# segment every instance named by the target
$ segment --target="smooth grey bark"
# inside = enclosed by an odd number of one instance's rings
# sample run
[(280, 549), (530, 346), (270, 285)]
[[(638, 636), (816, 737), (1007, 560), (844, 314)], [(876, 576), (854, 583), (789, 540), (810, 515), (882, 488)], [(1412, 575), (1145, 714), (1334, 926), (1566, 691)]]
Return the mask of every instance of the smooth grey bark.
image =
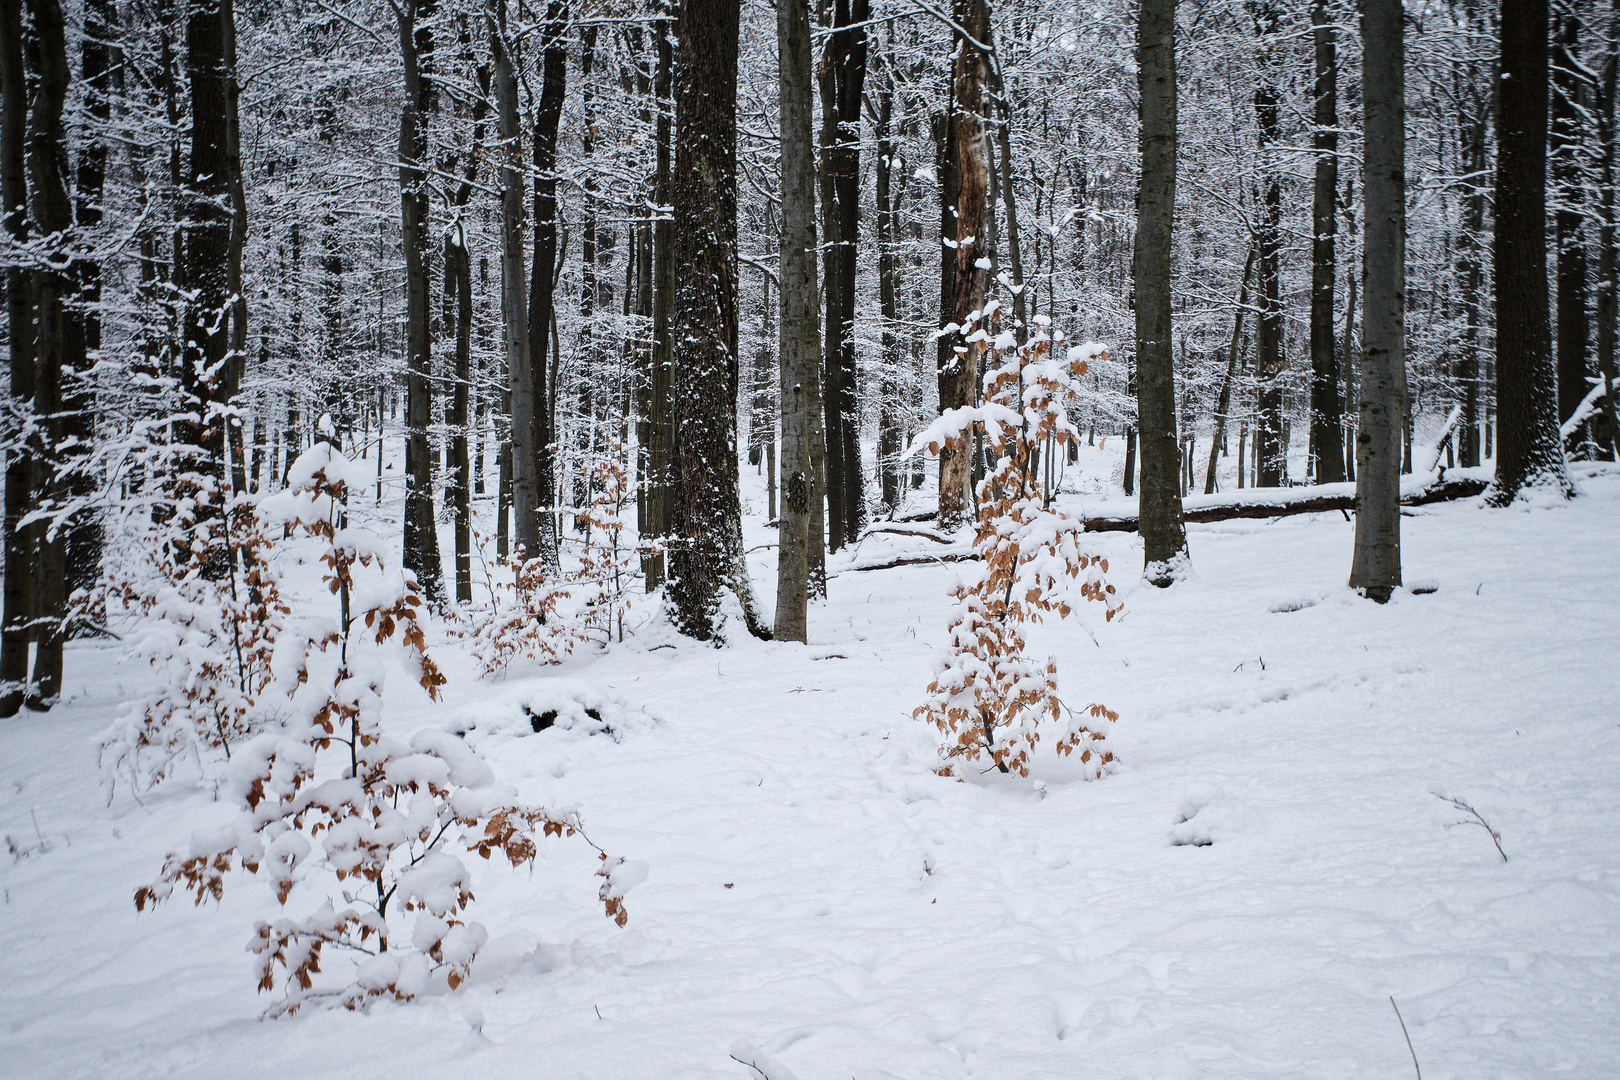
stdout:
[(1135, 306), (1137, 414), (1140, 433), (1139, 521), (1144, 543), (1144, 576), (1154, 586), (1167, 587), (1187, 570), (1188, 551), (1180, 495), (1181, 452), (1177, 443), (1171, 317), (1171, 250), (1177, 166), (1177, 84), (1175, 56), (1175, 0), (1142, 0), (1138, 22), (1137, 49), (1141, 123), (1141, 165), (1133, 262)]
[(1491, 505), (1507, 505), (1528, 488), (1538, 487), (1563, 498), (1572, 495), (1559, 430), (1548, 301), (1546, 205), (1546, 157), (1548, 126), (1548, 6), (1546, 0), (1502, 0), (1500, 22), (1501, 54), (1493, 264), (1496, 287), (1496, 475), (1486, 498)]
[(1402, 423), (1406, 401), (1404, 349), (1404, 248), (1405, 234), (1404, 41), (1402, 0), (1366, 0), (1363, 16), (1364, 218), (1363, 264), (1365, 287), (1357, 443), (1355, 537), (1349, 586), (1383, 604), (1401, 583), (1400, 515), (1399, 511)]
[(1313, 199), (1312, 283), (1310, 312), (1311, 388), (1311, 459), (1316, 483), (1335, 483), (1344, 481), (1344, 450), (1334, 318), (1335, 287), (1337, 274), (1336, 249), (1337, 152), (1338, 148), (1337, 84), (1338, 66), (1336, 32), (1327, 9), (1327, 0), (1313, 0), (1312, 13), (1315, 64), (1313, 149), (1316, 154)]
[(825, 497), (812, 454), (822, 414), (816, 244), (811, 35), (808, 0), (778, 0), (778, 21), (782, 210), (779, 305), (779, 399), (782, 493), (779, 521), (779, 553), (774, 638), (802, 642), (807, 640), (807, 600), (810, 590), (811, 507)]

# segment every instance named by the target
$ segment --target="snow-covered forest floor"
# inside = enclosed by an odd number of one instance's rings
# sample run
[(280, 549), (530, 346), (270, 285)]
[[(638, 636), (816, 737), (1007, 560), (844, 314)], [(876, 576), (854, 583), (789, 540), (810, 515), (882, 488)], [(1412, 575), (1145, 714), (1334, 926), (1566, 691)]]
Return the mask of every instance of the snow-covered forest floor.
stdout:
[[(833, 561), (828, 601), (812, 607), (810, 646), (755, 642), (734, 623), (722, 650), (676, 637), (645, 607), (626, 642), (484, 681), (460, 640), (435, 623), (429, 645), (451, 681), (438, 705), (401, 677), (390, 677), (387, 725), (403, 735), (428, 725), (456, 729), (528, 800), (576, 805), (595, 843), (648, 866), (624, 930), (602, 917), (587, 847), (549, 840), (532, 874), (476, 859), (473, 910), (492, 937), (462, 989), (360, 1014), (309, 1007), (291, 1019), (263, 1020), (244, 947), (253, 922), (279, 910), (261, 882), (230, 879), (222, 902), (194, 908), (185, 897), (138, 916), (131, 895), (193, 831), (227, 821), (233, 810), (186, 774), (137, 801), (122, 787), (109, 799), (96, 763), (97, 736), (147, 674), (106, 641), (70, 649), (67, 707), (0, 723), (0, 829), (15, 846), (0, 866), (0, 1074), (10, 1077), (744, 1078), (758, 1075), (728, 1054), (743, 1039), (801, 1080), (1086, 1077), (1407, 1077), (1414, 1068), (1392, 996), (1427, 1079), (1620, 1075), (1620, 688), (1613, 653), (1620, 629), (1620, 472), (1592, 472), (1570, 505), (1491, 511), (1469, 501), (1423, 507), (1402, 520), (1407, 583), (1437, 589), (1373, 606), (1345, 589), (1353, 527), (1340, 513), (1191, 527), (1195, 578), (1166, 592), (1139, 584), (1140, 539), (1120, 532), (1089, 537), (1109, 559), (1126, 611), (1107, 625), (1091, 610), (1035, 630), (1032, 651), (1055, 655), (1066, 702), (1117, 709), (1115, 774), (1087, 783), (1043, 744), (1031, 779), (935, 777), (937, 732), (912, 718), (941, 649), (955, 564), (862, 572), (844, 567), (921, 546), (887, 535)], [(614, 735), (577, 726), (532, 733), (521, 705), (571, 698), (594, 701)], [(770, 544), (758, 476), (747, 469), (748, 546)], [(774, 595), (774, 552), (762, 547), (749, 557), (763, 605)], [(1499, 832), (1505, 863), (1487, 832), (1437, 795), (1466, 800)], [(385, 499), (375, 527), (399, 518)]]

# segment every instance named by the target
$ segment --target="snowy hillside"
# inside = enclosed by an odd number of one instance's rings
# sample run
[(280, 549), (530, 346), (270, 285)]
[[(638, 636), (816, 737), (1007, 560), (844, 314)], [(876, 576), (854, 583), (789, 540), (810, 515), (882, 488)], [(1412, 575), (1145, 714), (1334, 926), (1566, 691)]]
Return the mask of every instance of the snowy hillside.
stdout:
[[(588, 848), (548, 840), (532, 873), (473, 858), (475, 912), (492, 937), (461, 989), (356, 1013), (318, 1009), (264, 1021), (244, 946), (251, 924), (278, 911), (262, 883), (233, 876), (221, 902), (136, 913), (131, 894), (189, 834), (227, 820), (232, 809), (186, 773), (137, 800), (122, 786), (109, 799), (96, 763), (96, 738), (146, 674), (109, 642), (69, 649), (69, 708), (0, 722), (0, 827), (13, 847), (0, 872), (0, 1073), (14, 1077), (342, 1077), (745, 1078), (763, 1072), (771, 1078), (1406, 1077), (1415, 1055), (1428, 1079), (1620, 1075), (1620, 716), (1612, 648), (1620, 633), (1620, 473), (1585, 476), (1583, 497), (1555, 508), (1484, 510), (1472, 501), (1419, 508), (1403, 520), (1406, 580), (1428, 590), (1377, 607), (1344, 588), (1353, 528), (1339, 513), (1190, 527), (1195, 578), (1166, 592), (1137, 584), (1141, 542), (1132, 534), (1097, 535), (1126, 608), (1110, 625), (1088, 612), (1037, 629), (1034, 651), (1054, 654), (1065, 699), (1115, 709), (1116, 772), (1091, 783), (1043, 746), (1030, 779), (936, 777), (937, 732), (912, 717), (940, 651), (953, 564), (838, 572), (811, 617), (810, 646), (757, 642), (738, 630), (720, 650), (674, 636), (655, 619), (620, 644), (490, 682), (439, 623), (428, 643), (450, 681), (442, 704), (395, 678), (387, 696), (389, 730), (452, 729), (533, 802), (576, 806), (595, 843), (647, 866), (623, 930), (601, 916)], [(535, 734), (522, 706), (565, 709), (553, 727)], [(1439, 795), (1467, 802), (1498, 832), (1505, 862), (1485, 828)], [(747, 518), (750, 548), (770, 542), (759, 514)], [(754, 551), (756, 582), (769, 584), (774, 556)]]

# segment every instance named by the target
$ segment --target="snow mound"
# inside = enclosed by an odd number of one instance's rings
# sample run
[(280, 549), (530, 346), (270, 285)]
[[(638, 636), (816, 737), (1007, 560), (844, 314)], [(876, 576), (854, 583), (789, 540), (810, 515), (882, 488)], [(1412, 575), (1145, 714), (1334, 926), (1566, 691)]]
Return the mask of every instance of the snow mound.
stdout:
[(490, 736), (526, 736), (546, 732), (566, 733), (573, 738), (602, 734), (619, 743), (627, 733), (648, 730), (660, 721), (644, 708), (627, 701), (611, 691), (581, 679), (548, 677), (517, 681), (508, 685), (501, 696), (459, 709), (450, 716), (448, 730), (467, 738), (470, 746)]
[(1211, 783), (1198, 783), (1189, 788), (1182, 801), (1176, 822), (1170, 832), (1170, 841), (1173, 846), (1188, 846), (1203, 847), (1253, 829), (1253, 815), (1246, 806)]

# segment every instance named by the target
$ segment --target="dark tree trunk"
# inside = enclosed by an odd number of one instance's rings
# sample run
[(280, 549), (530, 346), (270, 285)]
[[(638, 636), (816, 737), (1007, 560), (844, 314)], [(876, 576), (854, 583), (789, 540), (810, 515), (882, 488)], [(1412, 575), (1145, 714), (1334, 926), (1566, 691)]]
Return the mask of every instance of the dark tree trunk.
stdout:
[(1459, 466), (1469, 468), (1480, 465), (1481, 389), (1480, 344), (1484, 282), (1483, 247), (1486, 196), (1487, 138), (1491, 91), (1489, 87), (1469, 86), (1469, 112), (1458, 125), (1464, 169), (1472, 178), (1462, 206), (1462, 228), (1458, 239), (1460, 283), (1465, 320), (1456, 376), (1462, 393), (1461, 410), (1456, 437)]
[[(884, 513), (891, 518), (899, 511), (902, 489), (899, 455), (902, 451), (902, 407), (899, 375), (905, 357), (898, 323), (896, 234), (896, 222), (899, 206), (892, 179), (898, 174), (904, 183), (903, 163), (898, 161), (891, 131), (893, 80), (886, 70), (877, 108), (877, 157), (875, 184), (880, 316), (882, 321), (883, 375), (881, 384), (877, 459)], [(892, 55), (884, 62), (886, 67), (894, 62)]]
[(1228, 361), (1215, 411), (1215, 424), (1206, 471), (1205, 494), (1215, 494), (1218, 457), (1225, 443), (1233, 382), (1238, 366), (1243, 339), (1242, 332), (1243, 316), (1249, 306), (1249, 283), (1257, 253), (1256, 247), (1251, 243), (1240, 281), (1238, 301), (1233, 317), (1233, 329), (1228, 348)]
[(680, 267), (672, 319), (673, 359), (671, 414), (675, 435), (671, 489), (669, 609), (678, 629), (703, 641), (713, 636), (722, 590), (729, 588), (737, 594), (750, 630), (768, 637), (755, 616), (742, 545), (735, 414), (738, 379), (736, 164), (736, 90), (739, 44), (740, 0), (686, 0), (681, 13), (674, 93), (676, 105), (672, 183), (674, 265)]
[[(656, 148), (653, 196), (658, 209), (652, 232), (651, 294), (650, 301), (652, 332), (648, 394), (645, 538), (659, 543), (670, 535), (670, 488), (674, 438), (670, 407), (673, 355), (671, 332), (675, 282), (673, 222), (669, 211), (672, 195), (672, 147), (674, 43), (670, 35), (670, 20), (677, 12), (674, 0), (661, 0), (658, 10), (666, 17), (657, 23), (655, 33), (656, 64), (653, 90), (658, 112), (655, 134)], [(661, 547), (642, 559), (649, 592), (661, 586), (666, 578), (667, 556)]]
[(436, 13), (435, 0), (405, 0), (404, 8), (397, 8), (405, 84), (399, 144), (402, 238), (405, 263), (407, 349), (405, 499), (403, 535), (403, 566), (414, 573), (425, 596), (437, 604), (445, 599), (433, 498), (433, 459), (427, 432), (432, 418), (432, 348), (428, 283), (429, 191), (424, 165), (428, 152), (427, 124), (436, 101), (431, 70), (433, 44), (429, 22)]
[[(78, 284), (78, 264), (72, 245), (73, 207), (66, 184), (70, 161), (61, 117), (70, 79), (62, 12), (57, 0), (29, 0), (33, 23), (37, 81), (29, 120), (27, 162), (31, 180), (33, 218), (43, 236), (54, 246), (48, 266), (35, 271), (33, 288), (37, 314), (34, 408), (42, 430), (35, 484), (44, 505), (58, 508), (69, 494), (59, 452), (66, 432), (63, 415), (63, 379), (84, 367), (85, 346), (82, 316), (72, 307)], [(36, 641), (29, 707), (49, 708), (61, 694), (66, 592), (65, 533), (57, 531), (55, 536), (40, 535), (35, 569)]]
[[(479, 94), (474, 103), (472, 143), (461, 182), (455, 190), (455, 218), (446, 234), (445, 249), (446, 280), (454, 285), (455, 380), (446, 422), (451, 431), (451, 466), (449, 471), (447, 496), (452, 505), (455, 522), (455, 583), (457, 603), (467, 604), (472, 602), (471, 563), (471, 500), (472, 494), (469, 429), (472, 384), (474, 375), (471, 356), (473, 309), (471, 256), (467, 244), (465, 214), (479, 171), (488, 110), (491, 73), (487, 64), (477, 71)], [(470, 53), (470, 41), (463, 30), (463, 46)]]
[(508, 431), (499, 451), (499, 555), (507, 558), (512, 527), (509, 517), (517, 517), (517, 544), (526, 552), (534, 552), (537, 526), (534, 468), (536, 456), (534, 415), (536, 408), (526, 289), (523, 237), (526, 208), (515, 65), (510, 49), (504, 0), (495, 0), (490, 28), (501, 164), (501, 277), (504, 353), (507, 379), (505, 394)]
[(864, 25), (871, 11), (867, 0), (832, 0), (829, 10), (832, 22), (819, 73), (823, 114), (821, 187), (823, 219), (828, 242), (825, 252), (826, 327), (824, 396), (828, 514), (828, 548), (834, 551), (855, 541), (864, 518), (864, 489), (859, 448), (859, 418), (855, 368), (854, 315), (859, 227), (860, 170), (859, 165), (860, 114), (867, 62), (867, 39)]
[(1363, 15), (1364, 211), (1363, 263), (1365, 286), (1357, 455), (1355, 538), (1349, 585), (1382, 604), (1401, 583), (1400, 517), (1399, 508), (1402, 425), (1406, 402), (1404, 347), (1404, 248), (1405, 232), (1404, 37), (1402, 0), (1367, 0)]
[(1504, 506), (1529, 487), (1542, 487), (1565, 498), (1574, 493), (1566, 471), (1559, 425), (1548, 306), (1545, 175), (1548, 120), (1548, 9), (1546, 0), (1503, 0), (1500, 24), (1502, 68), (1499, 89), (1499, 128), (1495, 204), (1496, 220), (1492, 253), (1497, 302), (1496, 333), (1496, 398), (1497, 420), (1496, 477), (1486, 500)]
[[(30, 615), (35, 555), (32, 530), (20, 522), (34, 507), (35, 443), (19, 440), (6, 465), (4, 520), (5, 561), (2, 626), (0, 636), (0, 717), (14, 716), (23, 704), (28, 676)], [(28, 232), (26, 159), (27, 91), (21, 32), (0, 35), (0, 216), (0, 220), (14, 244), (26, 243)], [(16, 265), (5, 269), (7, 307), (11, 405), (21, 414), (30, 408), (35, 391), (35, 340), (33, 283), (30, 274)], [(0, 0), (0, 25), (22, 27), (22, 0)]]
[[(1585, 140), (1588, 134), (1584, 120), (1591, 104), (1586, 95), (1586, 74), (1578, 58), (1579, 17), (1570, 4), (1560, 2), (1553, 13), (1552, 98), (1548, 147), (1555, 186), (1554, 218), (1556, 254), (1556, 334), (1557, 414), (1560, 422), (1572, 416), (1590, 389), (1587, 380), (1589, 362), (1588, 259), (1583, 233), (1585, 214)], [(1584, 441), (1584, 426), (1572, 437), (1578, 448)]]
[[(241, 164), (239, 109), (240, 83), (237, 70), (234, 0), (221, 0), (220, 9), (224, 74), (226, 89), (226, 166), (230, 213), (229, 253), (227, 263), (227, 285), (230, 296), (230, 335), (223, 389), (225, 400), (238, 401), (246, 368), (248, 307), (243, 271), (248, 222), (245, 188)], [(234, 412), (226, 421), (225, 431), (230, 487), (233, 493), (243, 493), (247, 485), (243, 418), (240, 412)], [(246, 515), (246, 505), (238, 508), (238, 514)]]
[[(1280, 93), (1268, 67), (1261, 67), (1259, 87), (1254, 92), (1254, 105), (1259, 131), (1263, 191), (1258, 224), (1259, 243), (1258, 276), (1260, 306), (1257, 356), (1258, 405), (1254, 435), (1256, 463), (1255, 486), (1276, 487), (1285, 483), (1288, 447), (1283, 439), (1283, 376), (1285, 369), (1280, 264), (1281, 242), (1281, 185), (1273, 149), (1281, 144)], [(1279, 13), (1273, 0), (1261, 0), (1256, 6), (1256, 25), (1263, 43), (1277, 41)]]
[[(558, 213), (556, 173), (559, 125), (566, 92), (567, 45), (565, 35), (568, 10), (565, 0), (548, 0), (542, 32), (543, 66), (540, 94), (534, 122), (533, 161), (535, 175), (533, 249), (528, 310), (533, 410), (534, 463), (515, 461), (514, 504), (517, 542), (525, 548), (527, 558), (539, 557), (550, 567), (559, 566), (556, 505), (554, 405), (555, 385), (546, 377), (546, 353), (553, 346), (555, 274), (558, 257)], [(532, 468), (534, 502), (526, 519), (520, 504), (524, 471)]]
[(1327, 9), (1327, 0), (1313, 0), (1312, 15), (1315, 43), (1315, 105), (1313, 147), (1317, 155), (1313, 199), (1313, 233), (1310, 332), (1312, 372), (1311, 399), (1311, 459), (1315, 483), (1335, 483), (1344, 481), (1344, 451), (1338, 365), (1335, 344), (1334, 307), (1337, 266), (1335, 252), (1338, 142), (1337, 89), (1338, 64), (1335, 31)]
[(812, 552), (820, 546), (820, 537), (812, 535), (812, 509), (823, 499), (823, 485), (814, 455), (821, 421), (820, 352), (817, 295), (814, 154), (812, 139), (812, 49), (808, 0), (778, 0), (779, 85), (782, 174), (782, 236), (780, 249), (779, 336), (779, 398), (781, 441), (782, 498), (779, 519), (779, 558), (774, 638), (802, 642), (807, 638), (807, 599), (812, 589)]
[(1616, 124), (1617, 70), (1620, 66), (1620, 7), (1611, 12), (1609, 43), (1600, 77), (1597, 111), (1600, 146), (1600, 182), (1598, 268), (1595, 313), (1598, 369), (1609, 387), (1604, 399), (1605, 438), (1599, 444), (1606, 448), (1603, 456), (1612, 461), (1620, 453), (1620, 423), (1617, 419), (1614, 398), (1619, 377), (1616, 360), (1617, 316), (1620, 305), (1620, 261), (1617, 257), (1616, 172), (1617, 137)]
[(1142, 0), (1138, 25), (1137, 50), (1141, 121), (1141, 170), (1133, 260), (1137, 379), (1137, 407), (1140, 430), (1141, 477), (1139, 507), (1147, 581), (1162, 588), (1171, 584), (1185, 571), (1188, 554), (1180, 495), (1181, 454), (1177, 442), (1171, 320), (1171, 247), (1175, 197), (1177, 128), (1175, 42), (1175, 0)]

